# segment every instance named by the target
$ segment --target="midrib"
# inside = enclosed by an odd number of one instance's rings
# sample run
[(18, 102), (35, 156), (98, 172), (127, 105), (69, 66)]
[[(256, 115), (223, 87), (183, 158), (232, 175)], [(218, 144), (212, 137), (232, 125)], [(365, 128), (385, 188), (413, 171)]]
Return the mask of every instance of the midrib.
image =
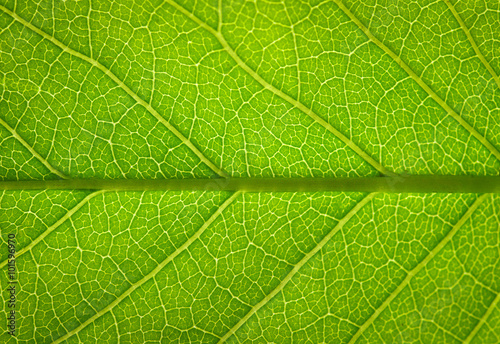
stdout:
[(397, 177), (367, 177), (345, 178), (223, 178), (201, 179), (160, 179), (144, 180), (122, 179), (77, 179), (14, 181), (0, 181), (0, 190), (42, 190), (49, 189), (72, 190), (82, 189), (89, 190), (130, 191), (177, 190), (230, 191), (255, 192), (315, 192), (326, 191), (349, 192), (424, 193), (500, 193), (500, 176), (399, 176)]

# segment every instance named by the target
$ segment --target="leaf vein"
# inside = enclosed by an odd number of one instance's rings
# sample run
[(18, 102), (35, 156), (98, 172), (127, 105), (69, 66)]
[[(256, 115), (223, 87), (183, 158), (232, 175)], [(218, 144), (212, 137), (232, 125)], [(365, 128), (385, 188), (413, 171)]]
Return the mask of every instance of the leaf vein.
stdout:
[(377, 193), (370, 193), (347, 213), (327, 235), (310, 251), (300, 260), (275, 289), (274, 289), (258, 303), (236, 324), (220, 339), (219, 344), (223, 343), (230, 337), (253, 315), (261, 308), (276, 296), (287, 284), (293, 277), (315, 254), (319, 252), (332, 237), (363, 207), (374, 198)]
[[(101, 191), (97, 191), (87, 196), (71, 209), (67, 212), (57, 221), (52, 225), (47, 228), (44, 232), (35, 239), (28, 245), (16, 253), (16, 258), (18, 258), (25, 253), (29, 251), (40, 242), (43, 240), (51, 233), (61, 225), (80, 209), (92, 199), (97, 196), (107, 191), (102, 189)], [(0, 269), (7, 265), (8, 260), (7, 259), (0, 264)]]
[(387, 176), (397, 176), (397, 174), (389, 170), (373, 158), (353, 141), (335, 128), (312, 110), (299, 101), (289, 96), (266, 81), (256, 72), (248, 66), (230, 46), (223, 36), (221, 32), (215, 30), (193, 14), (172, 0), (165, 0), (166, 2), (192, 20), (214, 36), (239, 67), (246, 71), (249, 75), (266, 89), (270, 91), (279, 97), (300, 110), (326, 129), (333, 134), (378, 171)]
[(38, 160), (47, 168), (53, 173), (63, 179), (67, 179), (70, 177), (60, 171), (50, 164), (46, 158), (42, 157), (40, 153), (39, 153), (21, 137), (18, 132), (2, 119), (0, 117), (0, 124), (8, 130), (15, 139), (19, 142)]
[(203, 233), (222, 213), (242, 192), (235, 192), (224, 202), (200, 228), (196, 233), (192, 236), (182, 245), (166, 258), (154, 269), (141, 279), (132, 285), (123, 293), (107, 306), (98, 312), (74, 329), (54, 341), (53, 344), (61, 343), (62, 342), (76, 334), (112, 309), (119, 304), (130, 295), (133, 291), (137, 289), (153, 277), (182, 252), (190, 246), (192, 242), (198, 239)]
[(185, 136), (176, 128), (156, 111), (151, 105), (141, 98), (113, 73), (103, 65), (96, 60), (89, 57), (79, 52), (72, 49), (61, 42), (27, 21), (14, 12), (1, 5), (0, 4), (0, 9), (20, 23), (34, 32), (53, 43), (64, 51), (89, 63), (100, 70), (111, 79), (140, 105), (147, 109), (155, 118), (169, 130), (196, 155), (197, 155), (199, 159), (221, 177), (228, 177), (227, 173), (213, 163)]
[(418, 265), (409, 272), (406, 277), (398, 286), (362, 325), (351, 339), (348, 344), (352, 344), (356, 342), (363, 333), (378, 317), (385, 309), (399, 294), (409, 283), (415, 275), (417, 275), (439, 252), (453, 237), (463, 224), (469, 219), (472, 214), (489, 195), (490, 194), (483, 194), (472, 204), (466, 212), (447, 234)]
[(369, 39), (391, 57), (399, 66), (405, 70), (412, 79), (416, 81), (418, 85), (424, 89), (432, 99), (438, 103), (447, 113), (461, 125), (484, 146), (500, 161), (500, 151), (490, 142), (454, 110), (425, 83), (404, 61), (377, 38), (370, 31), (340, 0), (334, 0), (339, 7), (364, 33)]
[(467, 344), (471, 342), (473, 340), (477, 333), (486, 322), (489, 317), (494, 310), (500, 302), (500, 294), (499, 292), (479, 321), (471, 332), (468, 336), (464, 341), (463, 344)]
[(495, 81), (500, 89), (500, 79), (494, 70), (479, 49), (467, 26), (460, 16), (459, 14), (449, 0), (443, 0), (451, 11), (459, 24), (466, 35), (474, 50), (476, 54), (483, 64), (487, 69)]

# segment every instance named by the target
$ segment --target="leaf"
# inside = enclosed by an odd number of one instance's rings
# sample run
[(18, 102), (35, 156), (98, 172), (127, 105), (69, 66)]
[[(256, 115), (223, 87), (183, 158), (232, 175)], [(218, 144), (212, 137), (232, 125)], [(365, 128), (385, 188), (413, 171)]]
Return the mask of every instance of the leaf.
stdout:
[(500, 5), (495, 0), (414, 2), (396, 0), (283, 2), (267, 1), (55, 1), (1, 1), (0, 8), (0, 226), (3, 243), (0, 250), (1, 312), (10, 315), (8, 235), (16, 234), (16, 337), (3, 330), (0, 341), (8, 343), (198, 343), (292, 343), (495, 343), (500, 341), (500, 55)]

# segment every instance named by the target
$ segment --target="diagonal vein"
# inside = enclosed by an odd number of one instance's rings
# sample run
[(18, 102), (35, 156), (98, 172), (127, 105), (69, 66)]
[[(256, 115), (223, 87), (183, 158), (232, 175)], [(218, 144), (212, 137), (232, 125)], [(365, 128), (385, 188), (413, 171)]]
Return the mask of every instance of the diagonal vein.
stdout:
[(4, 6), (0, 5), (0, 9), (9, 15), (17, 21), (34, 32), (53, 43), (64, 51), (89, 63), (100, 70), (116, 83), (121, 88), (139, 104), (145, 108), (162, 124), (166, 127), (184, 144), (192, 150), (200, 159), (205, 164), (221, 177), (227, 177), (226, 173), (212, 162), (186, 137), (155, 110), (151, 105), (141, 98), (133, 91), (121, 80), (107, 68), (96, 60), (70, 48), (58, 40), (54, 37), (49, 35)]
[(221, 32), (215, 30), (193, 14), (172, 0), (165, 0), (166, 2), (192, 20), (215, 37), (223, 47), (226, 52), (230, 55), (240, 68), (244, 70), (254, 79), (265, 88), (300, 110), (333, 134), (378, 171), (387, 176), (396, 176), (397, 174), (389, 170), (380, 163), (370, 156), (360, 147), (350, 139), (335, 128), (312, 110), (299, 101), (291, 97), (282, 91), (278, 89), (265, 80), (256, 72), (246, 64), (230, 46), (223, 36)]
[(479, 141), (500, 161), (500, 152), (493, 144), (489, 142), (487, 138), (481, 134), (456, 112), (440, 97), (396, 54), (387, 46), (385, 45), (371, 33), (369, 29), (343, 4), (341, 0), (334, 0), (339, 7), (364, 33), (369, 39), (391, 57), (400, 67), (404, 69), (411, 78), (416, 81), (418, 85), (424, 89), (432, 99), (438, 103), (445, 111)]
[(462, 19), (459, 14), (449, 0), (444, 0), (444, 1), (453, 14), (455, 18), (460, 25), (462, 29), (466, 35), (476, 54), (483, 64), (487, 69), (495, 81), (500, 89), (500, 80), (498, 76), (494, 70), (479, 49), (476, 43), (464, 21)]
[(54, 341), (53, 344), (60, 343), (71, 337), (102, 316), (119, 304), (135, 290), (152, 278), (182, 252), (186, 249), (196, 240), (200, 237), (203, 233), (222, 213), (242, 192), (236, 192), (230, 196), (198, 230), (195, 234), (188, 239), (183, 245), (178, 248), (170, 255), (166, 258), (154, 269), (140, 280), (133, 284), (122, 294), (114, 300), (114, 301), (91, 317), (68, 333)]
[(324, 246), (358, 211), (374, 198), (377, 193), (372, 193), (368, 195), (347, 213), (327, 235), (309, 252), (300, 260), (281, 282), (276, 288), (258, 303), (235, 325), (220, 339), (219, 344), (224, 342), (232, 336), (246, 321), (268, 302), (276, 296), (286, 285), (299, 270), (303, 266), (317, 253), (321, 250)]
[(2, 119), (0, 117), (0, 124), (8, 130), (14, 138), (22, 144), (31, 154), (53, 173), (63, 179), (68, 179), (69, 177), (63, 173), (58, 170), (53, 166), (44, 158), (30, 145), (17, 133), (18, 132)]
[(499, 304), (500, 302), (500, 293), (497, 294), (497, 295), (486, 311), (483, 315), (480, 320), (468, 336), (463, 342), (463, 344), (467, 344), (471, 342), (473, 340), (477, 333), (485, 323), (491, 314)]
[(472, 214), (489, 195), (490, 194), (483, 194), (471, 205), (467, 211), (447, 234), (432, 250), (422, 261), (409, 272), (406, 277), (401, 283), (389, 296), (361, 326), (351, 339), (348, 344), (352, 344), (356, 342), (363, 333), (378, 317), (383, 311), (399, 294), (409, 283), (413, 277), (419, 273), (439, 252), (449, 242), (464, 223), (469, 219)]
[[(39, 236), (35, 239), (28, 245), (16, 253), (16, 258), (31, 250), (35, 246), (61, 225), (80, 209), (86, 204), (93, 198), (105, 192), (105, 190), (101, 190), (90, 194), (83, 199), (76, 205), (71, 209), (64, 214), (59, 220), (49, 227)], [(8, 261), (6, 260), (0, 263), (0, 269), (6, 265)]]

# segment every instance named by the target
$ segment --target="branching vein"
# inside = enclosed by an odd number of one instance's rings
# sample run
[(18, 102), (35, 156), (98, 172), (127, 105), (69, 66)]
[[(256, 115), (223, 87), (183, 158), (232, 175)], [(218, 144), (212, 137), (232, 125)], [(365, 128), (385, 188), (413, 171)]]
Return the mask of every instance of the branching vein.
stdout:
[(469, 41), (478, 57), (489, 72), (500, 89), (500, 79), (494, 70), (479, 49), (476, 43), (464, 21), (462, 19), (459, 14), (449, 0), (444, 0), (444, 1), (453, 14), (455, 18), (460, 25), (462, 29), (466, 35)]
[[(86, 204), (92, 199), (97, 196), (107, 191), (101, 190), (88, 195), (76, 205), (62, 216), (61, 218), (52, 225), (47, 228), (42, 234), (35, 239), (28, 245), (16, 253), (16, 258), (18, 258), (25, 253), (29, 251), (40, 242), (44, 240), (47, 236), (55, 230)], [(8, 260), (4, 260), (0, 265), (0, 269), (7, 265)]]
[(159, 272), (169, 263), (182, 252), (186, 249), (196, 240), (200, 237), (203, 233), (222, 213), (242, 192), (235, 192), (232, 196), (228, 198), (206, 222), (199, 228), (197, 232), (186, 241), (183, 245), (178, 248), (149, 273), (141, 279), (132, 285), (122, 294), (107, 306), (88, 319), (79, 326), (75, 328), (63, 336), (54, 341), (53, 344), (61, 343), (62, 342), (76, 334), (112, 309), (119, 304), (131, 294), (135, 290), (141, 287), (145, 283), (155, 276)]
[(118, 85), (139, 104), (145, 108), (162, 124), (169, 130), (198, 156), (202, 162), (206, 164), (210, 168), (221, 177), (227, 177), (228, 175), (222, 169), (218, 167), (205, 156), (193, 143), (171, 124), (166, 120), (147, 102), (141, 98), (133, 91), (121, 80), (107, 68), (96, 60), (72, 49), (61, 42), (54, 37), (49, 35), (37, 27), (27, 21), (15, 13), (1, 5), (0, 4), (0, 9), (9, 15), (17, 21), (34, 32), (53, 43), (64, 51), (89, 63), (103, 72)]
[(227, 53), (232, 57), (235, 62), (253, 78), (266, 89), (272, 92), (279, 97), (299, 109), (333, 134), (372, 166), (384, 175), (389, 176), (396, 176), (397, 174), (389, 170), (370, 156), (355, 143), (314, 112), (314, 111), (303, 104), (272, 85), (265, 80), (245, 63), (239, 56), (230, 46), (223, 36), (221, 32), (215, 30), (193, 14), (172, 0), (166, 0), (166, 2), (195, 22), (201, 27), (216, 37)]
[(301, 259), (275, 289), (265, 297), (258, 303), (235, 325), (220, 339), (219, 344), (223, 343), (233, 335), (245, 322), (261, 308), (276, 296), (286, 285), (301, 268), (303, 266), (317, 253), (321, 250), (330, 239), (362, 208), (369, 202), (372, 200), (377, 193), (371, 193), (361, 201), (350, 211), (337, 224), (316, 246)]
[(398, 63), (398, 65), (402, 67), (410, 77), (416, 81), (418, 85), (424, 89), (434, 101), (435, 101), (453, 118), (478, 140), (500, 161), (500, 151), (481, 134), (466, 121), (456, 112), (440, 97), (397, 55), (372, 34), (368, 28), (339, 0), (334, 0), (335, 2), (342, 10), (365, 34), (368, 38)]
[(500, 303), (500, 294), (499, 292), (487, 310), (483, 315), (480, 320), (471, 332), (468, 337), (464, 340), (463, 344), (467, 344), (471, 342), (473, 340), (477, 333), (485, 323), (491, 314)]
[(44, 158), (30, 145), (17, 133), (18, 132), (2, 119), (0, 117), (0, 124), (8, 130), (14, 138), (18, 140), (31, 154), (53, 173), (63, 179), (68, 179), (69, 177), (63, 173), (58, 170), (53, 166)]
[(361, 326), (349, 342), (349, 344), (354, 344), (364, 332), (399, 294), (410, 282), (412, 278), (420, 272), (446, 245), (453, 237), (460, 228), (470, 217), (485, 199), (491, 195), (488, 194), (484, 194), (477, 199), (470, 207), (467, 211), (447, 234), (432, 250), (419, 264), (408, 273), (406, 277), (401, 283), (389, 296)]

